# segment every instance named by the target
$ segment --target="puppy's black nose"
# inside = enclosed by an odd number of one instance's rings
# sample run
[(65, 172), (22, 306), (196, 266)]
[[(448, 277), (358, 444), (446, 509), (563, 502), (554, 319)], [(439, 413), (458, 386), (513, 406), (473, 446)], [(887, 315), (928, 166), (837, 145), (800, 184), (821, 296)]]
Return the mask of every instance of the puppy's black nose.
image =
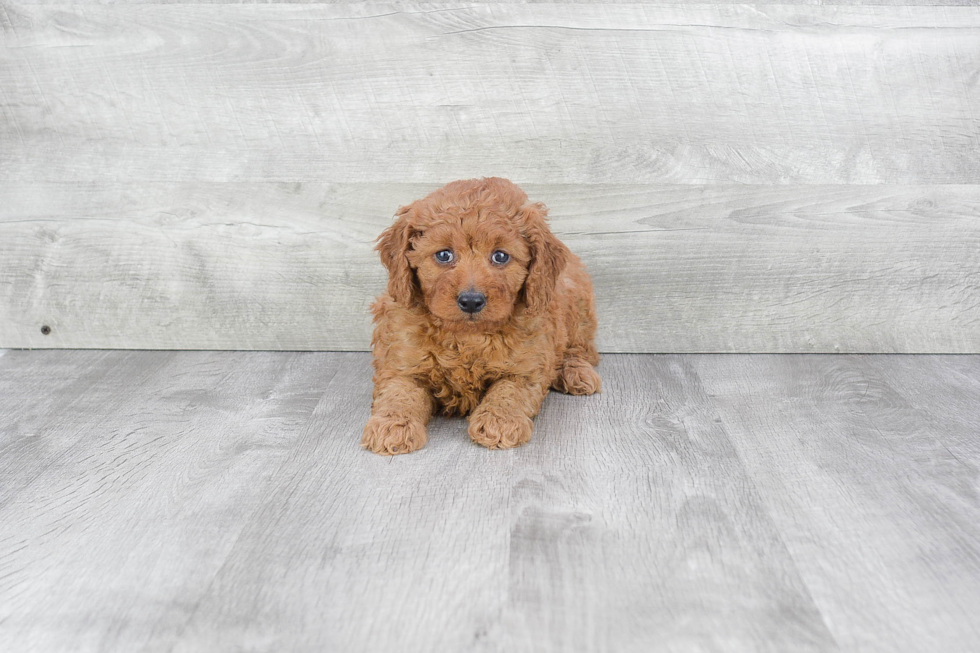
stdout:
[(486, 306), (486, 297), (483, 293), (477, 292), (469, 291), (458, 294), (457, 303), (460, 309), (464, 312), (472, 314), (480, 312)]

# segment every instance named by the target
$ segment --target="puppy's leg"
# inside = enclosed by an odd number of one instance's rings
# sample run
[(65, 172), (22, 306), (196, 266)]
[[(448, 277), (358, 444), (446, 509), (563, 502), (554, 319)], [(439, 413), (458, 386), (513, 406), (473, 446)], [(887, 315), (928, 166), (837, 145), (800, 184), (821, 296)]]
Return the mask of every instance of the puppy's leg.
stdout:
[(602, 391), (602, 380), (594, 367), (599, 364), (599, 353), (595, 347), (595, 333), (598, 325), (595, 312), (595, 300), (592, 294), (592, 281), (581, 266), (571, 271), (570, 287), (572, 296), (565, 306), (565, 323), (568, 330), (568, 342), (564, 351), (559, 353), (563, 360), (557, 376), (550, 386), (556, 390), (573, 395), (590, 395)]
[(596, 358), (584, 352), (568, 351), (565, 355), (560, 371), (552, 385), (554, 389), (571, 395), (590, 395), (601, 391), (601, 378), (590, 361)]
[(506, 378), (497, 381), (489, 388), (481, 402), (470, 416), (468, 433), (474, 442), (492, 449), (501, 449), (519, 446), (529, 441), (531, 437), (533, 426), (532, 418), (538, 413), (547, 390), (541, 383), (524, 379)]
[(570, 302), (567, 315), (568, 333), (568, 343), (562, 357), (563, 361), (558, 374), (552, 385), (557, 390), (574, 395), (590, 395), (601, 391), (601, 379), (594, 366), (599, 363), (599, 356), (594, 343), (597, 324), (591, 282), (582, 270), (577, 279), (578, 294), (575, 301)]
[(372, 413), (363, 431), (362, 446), (378, 454), (387, 455), (409, 453), (418, 449), (425, 445), (427, 438), (425, 427), (433, 412), (433, 399), (429, 392), (420, 386), (412, 379), (403, 377), (395, 377), (377, 381), (372, 406)]

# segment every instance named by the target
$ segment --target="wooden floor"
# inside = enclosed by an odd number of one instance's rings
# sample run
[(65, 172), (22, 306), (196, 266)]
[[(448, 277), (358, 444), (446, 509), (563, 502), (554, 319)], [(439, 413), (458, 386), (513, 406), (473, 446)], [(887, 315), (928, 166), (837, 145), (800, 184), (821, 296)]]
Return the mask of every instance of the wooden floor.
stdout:
[(603, 359), (604, 394), (589, 398), (550, 395), (529, 446), (493, 453), (469, 443), (461, 420), (436, 419), (427, 448), (408, 456), (385, 458), (363, 452), (357, 444), (370, 404), (369, 356), (362, 353), (8, 351), (0, 359), (0, 651), (774, 651), (976, 651), (980, 637), (980, 356), (610, 355)]

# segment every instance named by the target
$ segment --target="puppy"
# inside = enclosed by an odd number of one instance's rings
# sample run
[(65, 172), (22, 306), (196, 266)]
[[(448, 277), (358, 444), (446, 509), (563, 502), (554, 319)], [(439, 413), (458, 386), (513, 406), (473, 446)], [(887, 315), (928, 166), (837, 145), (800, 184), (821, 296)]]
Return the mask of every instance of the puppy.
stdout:
[(389, 273), (388, 289), (373, 305), (374, 392), (371, 416), (363, 430), (362, 447), (386, 455), (414, 452), (426, 444), (426, 425), (436, 409), (447, 415), (469, 415), (469, 435), (474, 442), (492, 449), (514, 448), (531, 440), (533, 420), (550, 388), (579, 396), (600, 392), (601, 380), (594, 367), (600, 360), (593, 342), (597, 324), (591, 281), (581, 261), (552, 234), (545, 221), (547, 207), (531, 202), (519, 187), (503, 178), (455, 181), (396, 212), (397, 221), (380, 235), (376, 249)]

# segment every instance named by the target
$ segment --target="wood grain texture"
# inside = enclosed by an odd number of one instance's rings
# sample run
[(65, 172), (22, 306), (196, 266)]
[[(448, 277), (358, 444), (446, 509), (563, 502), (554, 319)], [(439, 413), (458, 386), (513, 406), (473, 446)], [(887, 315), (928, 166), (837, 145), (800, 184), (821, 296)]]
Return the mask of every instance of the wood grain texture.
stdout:
[[(930, 430), (949, 452), (977, 475), (980, 471), (980, 428), (973, 412), (977, 394), (980, 390), (980, 358), (971, 357), (869, 357), (861, 360), (869, 369), (868, 374), (887, 380), (888, 385), (901, 396), (894, 403), (907, 403), (928, 418)], [(962, 491), (971, 491), (969, 486), (963, 486)]]
[[(927, 357), (752, 357), (698, 357), (693, 364), (720, 414), (723, 424), (765, 503), (832, 634), (843, 650), (973, 651), (980, 631), (973, 607), (980, 602), (980, 504), (977, 493), (976, 425), (980, 423), (980, 385), (965, 382), (947, 369), (950, 359)], [(912, 404), (891, 386), (892, 372), (901, 367), (922, 386), (916, 391), (918, 404), (949, 408), (940, 384), (970, 397), (969, 403), (961, 403), (954, 418), (971, 425), (972, 458), (958, 455), (944, 443), (951, 438), (933, 412)], [(977, 357), (965, 359), (976, 369)]]
[(1, 181), (223, 181), (438, 182), (493, 173), (536, 183), (619, 183), (894, 184), (975, 183), (980, 176), (980, 82), (980, 7), (584, 4), (387, 5), (372, 3), (241, 5), (27, 5), (4, 2), (0, 17)]
[[(236, 642), (276, 642), (276, 648), (294, 648), (298, 642), (284, 633), (305, 631), (306, 649), (427, 651), (658, 650), (709, 649), (724, 640), (735, 650), (832, 650), (834, 645), (771, 527), (722, 432), (711, 429), (710, 415), (685, 415), (704, 430), (696, 443), (672, 420), (654, 421), (647, 410), (617, 411), (627, 402), (642, 408), (654, 388), (635, 383), (651, 370), (613, 361), (608, 368), (614, 403), (552, 396), (537, 423), (536, 444), (499, 457), (468, 442), (460, 420), (438, 420), (426, 449), (417, 458), (379, 459), (356, 450), (350, 438), (323, 437), (316, 427), (310, 434), (318, 453), (298, 458), (293, 477), (270, 498), (265, 519), (255, 520), (239, 541), (240, 557), (223, 568), (175, 650), (235, 648)], [(355, 436), (367, 412), (335, 409), (314, 424), (336, 423), (342, 414), (357, 416), (342, 428)], [(664, 377), (672, 396), (660, 399), (666, 410), (682, 410), (684, 387)], [(369, 392), (365, 373), (359, 382), (362, 397)], [(311, 609), (323, 616), (311, 622)], [(330, 533), (326, 540), (311, 533)]]
[[(980, 342), (980, 186), (818, 186), (812, 187), (576, 185), (526, 185), (529, 195), (550, 205), (553, 230), (585, 260), (595, 280), (600, 322), (599, 349), (624, 352), (978, 352)], [(384, 286), (385, 272), (372, 249), (372, 240), (388, 225), (394, 210), (435, 188), (426, 184), (117, 183), (34, 183), (9, 184), (0, 220), (0, 346), (182, 349), (367, 349), (370, 330), (368, 305)]]
[[(55, 354), (17, 352), (3, 358), (3, 424), (0, 459), (5, 465), (0, 497), (0, 646), (5, 650), (59, 651), (168, 650), (231, 550), (296, 437), (296, 427), (305, 424), (325, 385), (344, 362), (342, 355), (324, 370), (321, 359), (292, 354), (256, 354), (243, 361), (212, 353), (114, 352)], [(39, 385), (53, 406), (35, 407)]]
[[(30, 640), (41, 650), (318, 650), (375, 651), (710, 650), (723, 644), (729, 651), (835, 650), (835, 645), (719, 423), (690, 372), (649, 359), (610, 358), (605, 365), (608, 393), (593, 400), (554, 396), (547, 401), (532, 445), (500, 455), (469, 443), (461, 420), (436, 420), (428, 447), (418, 454), (390, 460), (359, 450), (358, 433), (369, 412), (369, 358), (362, 354), (99, 354), (123, 376), (155, 363), (163, 366), (119, 397), (113, 409), (57, 412), (55, 422), (87, 434), (0, 509), (1, 641), (9, 651)], [(94, 354), (16, 352), (5, 361), (4, 391), (16, 397), (17, 381), (78, 359), (81, 374)], [(35, 452), (22, 447), (12, 458), (27, 459)]]
[(590, 398), (549, 395), (529, 446), (495, 453), (469, 443), (460, 419), (436, 419), (427, 448), (406, 457), (382, 458), (358, 449), (359, 431), (370, 410), (370, 368), (367, 354), (303, 353), (14, 351), (0, 358), (0, 496), (0, 646), (3, 650), (150, 651), (710, 651), (971, 651), (978, 637), (973, 612), (980, 594), (980, 503), (975, 490), (977, 439), (959, 431), (965, 449), (951, 449), (939, 413), (954, 413), (961, 424), (980, 423), (980, 357), (710, 356), (605, 356), (604, 393)]
[(383, 272), (368, 247), (396, 207), (454, 178), (496, 174), (510, 177), (553, 206), (556, 230), (586, 259), (596, 279), (601, 319), (600, 348), (606, 351), (980, 352), (977, 248), (980, 165), (980, 7), (569, 3), (334, 3), (40, 4), (0, 2), (0, 346), (246, 349), (366, 349), (368, 339), (367, 305), (382, 286)]
[[(73, 0), (69, 3), (64, 0), (17, 0), (11, 4), (24, 5), (94, 5), (139, 4), (164, 5), (171, 4), (206, 5), (214, 4), (285, 4), (314, 5), (371, 4), (363, 0), (102, 0)], [(826, 6), (843, 5), (854, 6), (871, 5), (894, 6), (976, 6), (980, 0), (763, 0), (751, 3), (755, 5), (797, 5)], [(493, 0), (493, 4), (524, 4), (571, 5), (592, 4), (598, 5), (637, 4), (637, 0)], [(432, 3), (421, 3), (417, 0), (395, 0), (382, 3), (386, 6), (402, 11), (417, 10), (421, 5), (451, 7), (455, 4), (450, 2)], [(705, 5), (731, 5), (745, 4), (736, 0), (689, 0), (682, 4)], [(485, 0), (481, 3), (467, 2), (467, 6), (489, 3)]]

